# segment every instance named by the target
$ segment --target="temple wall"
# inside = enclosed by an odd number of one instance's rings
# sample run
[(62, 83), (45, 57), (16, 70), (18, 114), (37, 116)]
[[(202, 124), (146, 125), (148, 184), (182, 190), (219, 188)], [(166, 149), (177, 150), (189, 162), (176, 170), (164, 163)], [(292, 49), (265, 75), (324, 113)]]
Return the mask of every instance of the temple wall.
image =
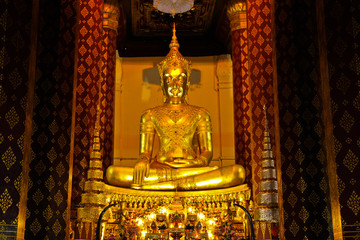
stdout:
[(285, 236), (286, 239), (327, 239), (330, 235), (330, 226), (329, 217), (330, 209), (328, 195), (328, 180), (325, 172), (326, 166), (326, 158), (324, 145), (324, 130), (322, 120), (321, 82), (319, 64), (319, 48), (317, 36), (316, 15), (316, 3), (312, 1), (305, 1), (299, 4), (295, 1), (279, 2), (275, 6), (277, 71), (278, 89), (280, 138), (282, 180)]
[(359, 228), (359, 196), (358, 179), (356, 175), (359, 171), (359, 130), (357, 126), (359, 121), (359, 21), (359, 3), (334, 0), (330, 1), (305, 1), (301, 3), (297, 1), (275, 1), (275, 19), (277, 74), (282, 181), (283, 193), (284, 235), (286, 239), (341, 239), (355, 235)]
[[(11, 231), (22, 239), (65, 239), (69, 226), (69, 196), (73, 196), (71, 206), (74, 210), (79, 205), (87, 170), (96, 109), (100, 54), (101, 12), (102, 1), (53, 1), (49, 2), (37, 0), (29, 1), (4, 1), (0, 9), (0, 132), (0, 195), (1, 199), (0, 222), (6, 231)], [(263, 81), (253, 84), (253, 93), (263, 82), (267, 87), (259, 89), (271, 97), (273, 92), (279, 104), (274, 104), (275, 132), (279, 132), (279, 159), (283, 192), (279, 197), (284, 200), (281, 213), (284, 217), (283, 231), (285, 239), (328, 239), (342, 237), (344, 228), (359, 225), (359, 179), (356, 175), (359, 171), (359, 62), (359, 3), (355, 1), (279, 1), (271, 1), (275, 24), (271, 33), (276, 35), (273, 50), (276, 59), (274, 83)], [(118, 164), (120, 158), (137, 158), (139, 143), (138, 137), (140, 113), (145, 109), (162, 103), (160, 84), (144, 78), (144, 70), (152, 69), (163, 57), (148, 59), (123, 59), (116, 78), (122, 80), (116, 83), (115, 158)], [(200, 71), (201, 80), (192, 85), (189, 98), (191, 104), (202, 106), (210, 110), (214, 125), (215, 159), (219, 156), (233, 158), (233, 116), (219, 120), (218, 114), (232, 108), (229, 94), (219, 98), (216, 91), (216, 57), (192, 58), (194, 69)], [(256, 9), (257, 1), (250, 1), (249, 17), (259, 25), (250, 25), (253, 41), (261, 41), (260, 35), (267, 41), (251, 43), (252, 79), (260, 79), (255, 71), (263, 68), (257, 65), (261, 60), (255, 52), (272, 41), (269, 32), (264, 38), (261, 28), (270, 25), (267, 8), (268, 0)], [(264, 102), (259, 97), (252, 107), (252, 113), (257, 114), (257, 132), (261, 132), (262, 114), (260, 108)], [(72, 107), (74, 86), (76, 90), (76, 112)], [(269, 65), (271, 55), (261, 52), (263, 59)], [(259, 166), (256, 161), (256, 169), (252, 178), (257, 179)], [(324, 83), (328, 85), (328, 95), (324, 94)], [(33, 7), (37, 7), (35, 14), (36, 18), (32, 17)], [(220, 124), (224, 138), (220, 138), (219, 129)], [(259, 146), (254, 152), (259, 160)], [(261, 73), (269, 78), (271, 71)], [(322, 36), (326, 38), (322, 43), (318, 38)], [(321, 10), (318, 3), (324, 2)], [(324, 121), (325, 116), (329, 117), (330, 121)], [(73, 186), (68, 184), (73, 177)], [(331, 155), (334, 162), (330, 167)], [(75, 137), (71, 143), (71, 133)], [(268, 22), (261, 24), (263, 18)], [(134, 164), (132, 160), (125, 164)]]
[[(162, 104), (163, 98), (158, 71), (156, 65), (165, 57), (157, 57), (155, 58), (118, 58), (117, 62), (115, 108), (114, 145), (114, 164), (125, 166), (133, 166), (139, 154), (139, 130), (140, 116), (144, 110)], [(215, 56), (210, 57), (189, 57), (193, 67), (191, 83), (189, 93), (189, 104), (200, 106), (206, 108), (210, 113), (212, 119), (213, 129), (214, 160), (212, 164), (221, 165), (234, 164), (233, 104), (231, 83), (227, 82), (219, 87), (218, 80), (219, 57)], [(231, 65), (222, 64), (219, 68), (228, 68), (231, 73)], [(222, 162), (216, 161), (222, 158)]]
[(57, 2), (39, 1), (39, 21), (36, 63), (36, 71), (33, 122), (33, 127), (31, 149), (32, 153), (30, 165), (29, 178), (30, 179), (27, 202), (27, 214), (25, 239), (62, 239), (67, 237), (70, 215), (70, 202), (69, 181), (72, 173), (71, 150), (72, 110), (75, 48), (76, 5), (73, 1), (62, 0)]

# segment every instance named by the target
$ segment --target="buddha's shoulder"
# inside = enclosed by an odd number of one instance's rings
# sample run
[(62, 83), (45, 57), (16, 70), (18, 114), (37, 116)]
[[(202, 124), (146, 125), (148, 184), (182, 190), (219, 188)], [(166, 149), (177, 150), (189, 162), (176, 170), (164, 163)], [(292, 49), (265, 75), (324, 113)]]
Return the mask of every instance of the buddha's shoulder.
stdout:
[(150, 119), (152, 114), (152, 113), (151, 109), (147, 109), (143, 111), (141, 115), (141, 121), (145, 121)]
[(190, 111), (192, 111), (197, 114), (202, 115), (210, 115), (207, 109), (205, 109), (205, 108), (193, 105), (187, 105), (187, 107), (188, 107)]
[(164, 109), (163, 105), (158, 105), (160, 106), (157, 106), (147, 109), (143, 112), (143, 115), (151, 115), (155, 113), (163, 111)]
[(161, 105), (147, 109), (142, 112), (141, 118), (150, 118), (154, 115), (156, 115), (160, 112), (162, 111), (162, 105)]

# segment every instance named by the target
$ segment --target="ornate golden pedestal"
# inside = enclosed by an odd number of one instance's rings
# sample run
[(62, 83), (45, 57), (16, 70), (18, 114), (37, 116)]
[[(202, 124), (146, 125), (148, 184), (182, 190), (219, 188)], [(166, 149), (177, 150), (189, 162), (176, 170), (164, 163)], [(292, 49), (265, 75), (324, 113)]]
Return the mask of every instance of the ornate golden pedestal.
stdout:
[[(141, 239), (223, 239), (230, 236), (231, 239), (241, 239), (248, 236), (248, 223), (244, 213), (241, 209), (235, 208), (233, 204), (237, 203), (246, 207), (251, 211), (252, 202), (250, 200), (251, 192), (249, 188), (246, 184), (224, 189), (201, 191), (184, 191), (180, 192), (172, 191), (146, 191), (123, 188), (107, 185), (101, 182), (86, 182), (85, 187), (89, 194), (83, 194), (81, 205), (83, 206), (78, 209), (78, 224), (82, 230), (88, 223), (92, 222), (91, 230), (95, 229), (97, 218), (104, 207), (112, 203), (118, 203), (117, 205), (109, 209), (104, 216), (101, 226), (102, 239)], [(88, 236), (82, 236), (82, 238), (93, 239), (93, 231), (88, 230)], [(105, 203), (99, 207), (99, 202)]]

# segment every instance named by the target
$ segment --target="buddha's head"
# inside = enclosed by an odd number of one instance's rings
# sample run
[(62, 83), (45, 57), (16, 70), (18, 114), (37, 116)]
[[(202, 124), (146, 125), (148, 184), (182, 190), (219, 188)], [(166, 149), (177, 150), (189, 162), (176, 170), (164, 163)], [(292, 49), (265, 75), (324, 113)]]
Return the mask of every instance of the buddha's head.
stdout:
[(160, 76), (161, 85), (166, 102), (174, 103), (178, 103), (185, 102), (190, 83), (191, 63), (182, 56), (178, 50), (179, 46), (175, 33), (175, 24), (173, 30), (173, 35), (172, 40), (169, 46), (170, 47), (170, 51), (163, 61), (161, 61), (158, 65), (159, 72)]

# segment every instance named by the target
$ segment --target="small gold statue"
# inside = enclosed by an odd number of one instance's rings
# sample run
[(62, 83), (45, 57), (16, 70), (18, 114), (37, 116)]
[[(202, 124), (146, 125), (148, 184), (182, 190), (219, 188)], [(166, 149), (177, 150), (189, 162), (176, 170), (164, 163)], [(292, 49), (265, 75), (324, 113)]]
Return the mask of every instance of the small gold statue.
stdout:
[[(174, 23), (172, 40), (169, 46), (171, 50), (166, 57), (158, 66), (164, 98), (164, 104), (147, 110), (141, 115), (140, 132), (140, 154), (139, 159), (134, 168), (115, 166), (111, 166), (107, 169), (106, 177), (109, 184), (122, 187), (131, 187), (136, 189), (157, 190), (194, 190), (215, 189), (235, 186), (243, 183), (245, 179), (245, 169), (240, 165), (235, 165), (223, 167), (208, 167), (212, 157), (212, 133), (211, 120), (208, 111), (203, 108), (187, 104), (186, 98), (190, 83), (191, 63), (182, 56), (178, 50), (179, 46), (176, 36)], [(153, 158), (153, 145), (156, 133), (159, 137), (160, 145), (159, 152)]]

